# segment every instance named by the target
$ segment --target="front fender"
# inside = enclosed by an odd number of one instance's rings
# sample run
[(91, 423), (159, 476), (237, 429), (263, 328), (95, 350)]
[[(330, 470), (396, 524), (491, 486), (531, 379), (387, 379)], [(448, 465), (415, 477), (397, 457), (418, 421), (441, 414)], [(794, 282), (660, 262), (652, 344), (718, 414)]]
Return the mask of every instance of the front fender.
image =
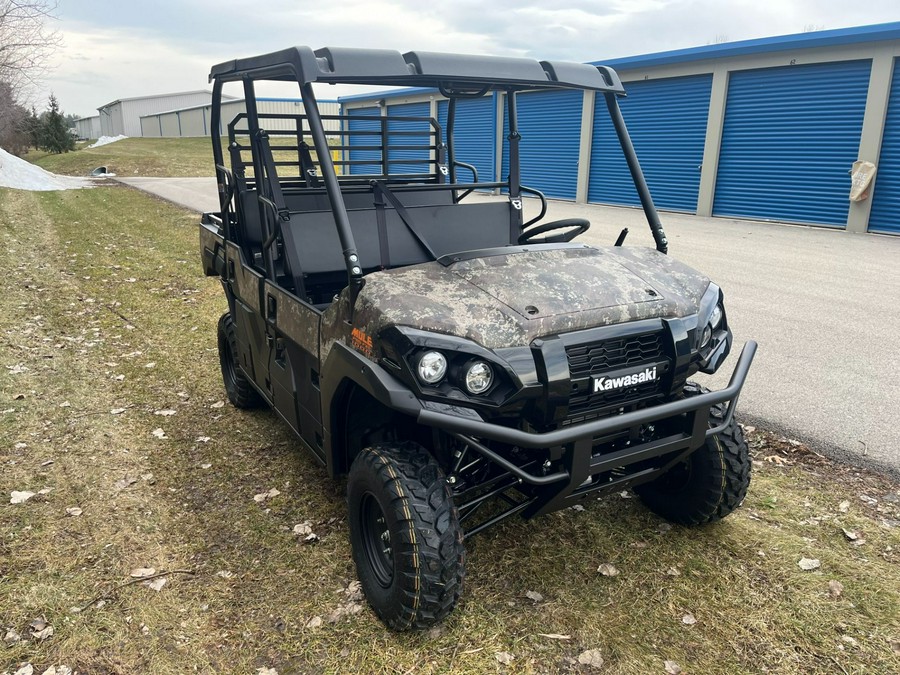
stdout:
[(324, 427), (323, 442), (329, 476), (339, 475), (345, 469), (341, 465), (342, 447), (340, 442), (335, 442), (335, 434), (340, 423), (340, 411), (347, 395), (355, 384), (387, 408), (415, 419), (422, 409), (421, 403), (407, 386), (376, 363), (341, 343), (336, 343), (332, 347), (320, 373), (320, 387)]

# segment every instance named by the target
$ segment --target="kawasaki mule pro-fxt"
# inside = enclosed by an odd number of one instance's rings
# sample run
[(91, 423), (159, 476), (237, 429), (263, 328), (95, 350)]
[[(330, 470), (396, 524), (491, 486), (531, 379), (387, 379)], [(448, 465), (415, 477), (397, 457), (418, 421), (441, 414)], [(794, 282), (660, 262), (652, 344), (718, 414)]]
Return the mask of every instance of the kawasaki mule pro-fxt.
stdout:
[[(394, 630), (425, 627), (446, 617), (459, 598), (465, 575), (465, 539), (516, 513), (528, 519), (574, 504), (586, 496), (632, 487), (651, 510), (679, 524), (698, 525), (721, 519), (742, 503), (749, 483), (750, 459), (733, 411), (757, 345), (746, 343), (727, 388), (712, 393), (688, 382), (691, 374), (716, 372), (730, 351), (732, 337), (719, 287), (666, 255), (667, 243), (617, 104), (624, 87), (611, 68), (553, 61), (382, 50), (299, 47), (215, 65), (211, 128), (227, 130), (229, 169), (216, 134), (212, 141), (222, 208), (203, 217), (199, 235), (205, 272), (221, 278), (229, 309), (219, 323), (218, 342), (227, 397), (236, 407), (272, 406), (333, 477), (346, 476), (351, 546), (365, 596), (380, 618)], [(589, 246), (571, 241), (590, 226), (581, 219), (541, 222), (547, 205), (541, 192), (520, 184), (516, 92), (564, 89), (592, 91), (606, 103), (656, 243), (656, 250), (621, 246), (625, 230), (613, 246)], [(321, 115), (313, 83), (429, 87), (449, 101), (444, 128), (435, 117)], [(469, 100), (488, 95), (504, 101), (510, 173), (500, 182), (479, 182), (476, 169), (455, 153), (453, 131)], [(298, 82), (304, 105), (302, 114), (259, 113), (254, 84), (266, 80)], [(223, 121), (222, 87), (227, 82), (242, 82), (247, 112)], [(522, 193), (539, 198), (541, 214), (524, 222)]]

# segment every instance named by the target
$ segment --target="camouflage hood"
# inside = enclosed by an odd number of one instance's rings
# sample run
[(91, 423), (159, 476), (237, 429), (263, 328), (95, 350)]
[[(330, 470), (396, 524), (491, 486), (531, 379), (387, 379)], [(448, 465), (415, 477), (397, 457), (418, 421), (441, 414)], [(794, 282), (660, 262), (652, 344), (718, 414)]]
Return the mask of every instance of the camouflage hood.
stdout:
[(527, 345), (538, 337), (601, 326), (659, 317), (682, 317), (696, 312), (710, 280), (681, 263), (652, 249), (615, 247), (532, 250), (458, 261), (446, 267), (436, 262), (370, 274), (357, 301), (354, 324), (373, 335), (390, 326), (399, 325), (470, 339), (489, 349)]

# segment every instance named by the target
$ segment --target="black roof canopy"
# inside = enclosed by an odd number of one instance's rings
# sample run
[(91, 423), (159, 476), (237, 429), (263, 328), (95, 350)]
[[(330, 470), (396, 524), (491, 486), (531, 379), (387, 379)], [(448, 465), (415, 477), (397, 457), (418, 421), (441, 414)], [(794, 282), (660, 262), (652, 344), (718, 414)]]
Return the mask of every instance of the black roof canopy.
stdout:
[(526, 58), (467, 55), (416, 51), (403, 54), (394, 50), (326, 47), (315, 51), (304, 45), (257, 56), (233, 60), (215, 65), (210, 72), (210, 79), (223, 82), (238, 81), (244, 79), (297, 81), (302, 85), (314, 82), (330, 84), (357, 84), (434, 87), (446, 90), (573, 88), (594, 90), (622, 94), (624, 89), (618, 76), (612, 68), (572, 62), (542, 61)]

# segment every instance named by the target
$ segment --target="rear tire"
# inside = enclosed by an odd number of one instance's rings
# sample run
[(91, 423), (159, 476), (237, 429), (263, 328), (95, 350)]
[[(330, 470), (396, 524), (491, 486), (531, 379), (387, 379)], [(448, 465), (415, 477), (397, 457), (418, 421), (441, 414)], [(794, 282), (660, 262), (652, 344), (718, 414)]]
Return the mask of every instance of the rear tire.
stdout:
[(235, 407), (243, 409), (252, 409), (262, 407), (265, 402), (245, 374), (240, 365), (238, 358), (238, 347), (234, 323), (230, 313), (224, 313), (220, 319), (218, 325), (218, 346), (221, 370), (227, 397)]
[[(751, 463), (748, 447), (740, 427), (733, 417), (722, 432), (710, 438), (684, 461), (654, 481), (635, 487), (635, 491), (648, 508), (669, 521), (688, 526), (702, 525), (720, 520), (740, 506), (745, 497), (750, 483)], [(718, 426), (725, 418), (725, 405), (719, 404), (710, 409), (710, 427)], [(685, 398), (709, 391), (694, 383), (688, 383), (684, 391)]]
[(348, 478), (348, 513), (352, 551), (362, 588), (372, 609), (389, 628), (400, 631), (425, 628), (441, 621), (452, 611), (460, 595), (465, 571), (465, 553), (463, 538), (451, 492), (442, 471), (430, 454), (415, 442), (381, 444), (364, 449), (353, 461)]

